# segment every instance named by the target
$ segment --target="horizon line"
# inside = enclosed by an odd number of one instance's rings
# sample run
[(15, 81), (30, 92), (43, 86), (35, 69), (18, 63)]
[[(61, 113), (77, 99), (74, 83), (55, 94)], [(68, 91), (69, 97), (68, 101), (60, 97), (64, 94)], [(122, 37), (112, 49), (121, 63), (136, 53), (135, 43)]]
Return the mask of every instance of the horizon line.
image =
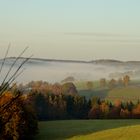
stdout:
[[(93, 59), (89, 60), (85, 60), (71, 59), (65, 59), (51, 58), (46, 58), (38, 57), (34, 57), (30, 59), (47, 61), (60, 61), (75, 62), (82, 62), (87, 63), (99, 61), (108, 61), (121, 62), (119, 63), (124, 62), (140, 62), (140, 60), (129, 60), (127, 61), (116, 59), (111, 58), (113, 59), (110, 58), (106, 58), (96, 59), (91, 60)], [(15, 59), (18, 57), (14, 56), (10, 56), (10, 57), (5, 58), (7, 59)], [(28, 57), (20, 57), (20, 59), (24, 59)], [(1, 60), (3, 60), (3, 58), (0, 59)]]

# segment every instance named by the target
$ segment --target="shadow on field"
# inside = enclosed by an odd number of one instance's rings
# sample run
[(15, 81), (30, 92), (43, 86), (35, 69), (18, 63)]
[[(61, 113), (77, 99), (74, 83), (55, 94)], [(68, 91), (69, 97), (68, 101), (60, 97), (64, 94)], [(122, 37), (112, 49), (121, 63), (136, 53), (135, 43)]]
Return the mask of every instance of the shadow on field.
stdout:
[(67, 121), (56, 121), (40, 122), (39, 125), (40, 132), (38, 136), (37, 135), (36, 140), (63, 140), (71, 138), (75, 136), (82, 135), (87, 135), (96, 132), (104, 130), (112, 129), (122, 127), (133, 125), (137, 125), (140, 124), (140, 120), (69, 120)]
[(98, 97), (102, 99), (105, 99), (108, 95), (109, 89), (100, 89), (96, 90), (79, 90), (78, 93), (80, 96), (85, 96), (87, 100), (88, 99), (91, 99), (93, 97)]

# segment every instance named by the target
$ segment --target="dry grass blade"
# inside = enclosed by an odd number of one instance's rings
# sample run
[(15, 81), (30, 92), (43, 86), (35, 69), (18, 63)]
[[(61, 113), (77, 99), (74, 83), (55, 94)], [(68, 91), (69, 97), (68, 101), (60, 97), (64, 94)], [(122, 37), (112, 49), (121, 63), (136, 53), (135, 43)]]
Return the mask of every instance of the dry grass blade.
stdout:
[(8, 80), (5, 84), (5, 82), (3, 83), (2, 84), (2, 88), (0, 94), (2, 94), (6, 89), (7, 91), (6, 86), (8, 88), (10, 82), (11, 85), (10, 81), (14, 81), (13, 80), (20, 70), (24, 64), (28, 61), (30, 60), (28, 59), (31, 59), (33, 55), (31, 55), (31, 56), (27, 58), (22, 62), (14, 73)]
[[(16, 78), (20, 76), (23, 72), (25, 70), (23, 70), (20, 72), (19, 72), (23, 66), (33, 55), (31, 55), (31, 56), (27, 58), (23, 61), (22, 62), (18, 67), (17, 69), (8, 80), (6, 79), (10, 76), (9, 75), (16, 63), (22, 56), (28, 48), (27, 46), (19, 55), (12, 64), (9, 69), (5, 77), (4, 78), (0, 87), (0, 95), (2, 96), (5, 91), (9, 90), (9, 86), (14, 82)], [(1, 72), (3, 67), (8, 54), (10, 46), (8, 46), (8, 48), (6, 52), (5, 56), (3, 60), (2, 66), (1, 67)]]
[(25, 59), (20, 65), (14, 73), (8, 80), (7, 82), (11, 81), (17, 74), (24, 64), (29, 61), (32, 57), (34, 55), (31, 55), (31, 56)]
[(26, 47), (19, 55), (15, 60), (9, 69), (2, 83), (3, 84), (4, 84), (12, 69), (16, 63), (25, 52), (29, 47)]
[(9, 45), (6, 52), (2, 63), (0, 69), (0, 74), (1, 74), (3, 67), (5, 63), (5, 61), (7, 57), (10, 47), (10, 43)]
[(15, 86), (9, 87), (22, 73), (26, 70), (24, 68), (22, 71), (16, 74), (13, 78), (14, 79), (10, 79), (12, 80), (7, 83), (5, 83), (0, 92), (0, 96), (4, 91), (12, 90), (11, 89)]

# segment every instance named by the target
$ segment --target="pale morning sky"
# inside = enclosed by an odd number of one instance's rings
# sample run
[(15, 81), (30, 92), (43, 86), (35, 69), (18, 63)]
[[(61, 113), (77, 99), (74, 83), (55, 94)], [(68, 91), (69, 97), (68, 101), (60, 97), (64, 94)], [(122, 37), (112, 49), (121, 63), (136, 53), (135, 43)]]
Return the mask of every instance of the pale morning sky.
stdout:
[(30, 46), (26, 56), (33, 53), (35, 57), (47, 58), (64, 59), (88, 60), (99, 59), (107, 59), (132, 60), (140, 60), (140, 0), (0, 0), (0, 57), (3, 57), (3, 54), (10, 41), (12, 49), (10, 52), (10, 56), (16, 56), (26, 45)]

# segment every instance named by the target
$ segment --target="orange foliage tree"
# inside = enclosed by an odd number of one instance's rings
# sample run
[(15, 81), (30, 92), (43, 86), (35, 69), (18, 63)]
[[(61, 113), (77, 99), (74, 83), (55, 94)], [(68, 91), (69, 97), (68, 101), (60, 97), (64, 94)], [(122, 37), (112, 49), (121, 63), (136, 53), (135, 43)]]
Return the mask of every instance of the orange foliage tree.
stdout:
[[(13, 74), (11, 74), (11, 72), (16, 63), (24, 53), (27, 49), (29, 47), (26, 47), (21, 53), (13, 62), (10, 67), (2, 81), (1, 85), (0, 86), (0, 140), (23, 140), (28, 138), (26, 137), (29, 137), (33, 135), (37, 132), (37, 121), (35, 115), (30, 107), (26, 104), (24, 99), (22, 95), (16, 90), (16, 86), (14, 83), (14, 87), (12, 84), (15, 80), (23, 71), (22, 66), (31, 58), (25, 58), (19, 65)], [(0, 69), (0, 74), (3, 69), (9, 50), (10, 47), (8, 47), (7, 51), (6, 51), (4, 59), (3, 58), (2, 63)], [(13, 90), (15, 92), (10, 92)]]

